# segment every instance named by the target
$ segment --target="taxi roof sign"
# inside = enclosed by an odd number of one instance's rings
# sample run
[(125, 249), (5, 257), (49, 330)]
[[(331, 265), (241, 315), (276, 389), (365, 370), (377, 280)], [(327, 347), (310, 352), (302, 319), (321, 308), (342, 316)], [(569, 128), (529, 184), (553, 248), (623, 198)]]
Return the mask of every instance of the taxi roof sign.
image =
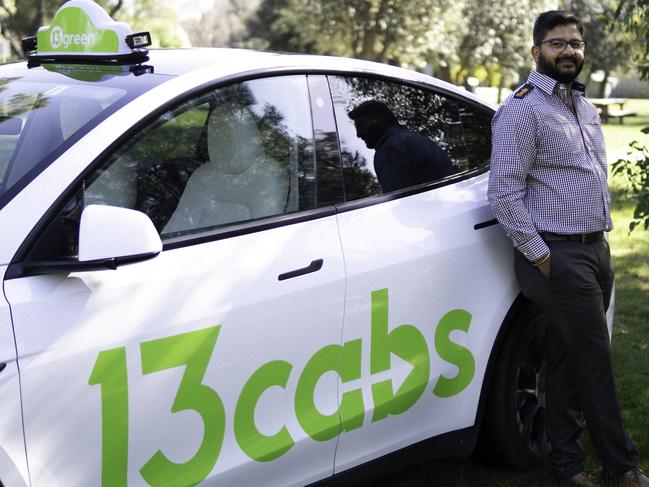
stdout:
[[(38, 30), (36, 38), (36, 52), (31, 54), (30, 59), (37, 58), (52, 58), (97, 59), (116, 60), (138, 56), (146, 55), (147, 51), (142, 48), (150, 44), (150, 35), (146, 33), (133, 34), (130, 26), (123, 22), (115, 22), (98, 4), (91, 0), (68, 0), (57, 12), (50, 25), (42, 27)], [(148, 38), (148, 44), (141, 41)]]

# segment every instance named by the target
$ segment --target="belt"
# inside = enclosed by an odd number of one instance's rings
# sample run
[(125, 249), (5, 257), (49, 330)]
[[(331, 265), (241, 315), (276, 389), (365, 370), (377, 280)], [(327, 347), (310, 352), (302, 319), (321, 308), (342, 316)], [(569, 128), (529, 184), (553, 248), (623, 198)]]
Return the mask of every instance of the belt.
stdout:
[(558, 234), (550, 232), (541, 232), (540, 234), (544, 241), (568, 241), (584, 243), (593, 243), (602, 240), (604, 236), (604, 231), (599, 231), (597, 232), (588, 233), (582, 234)]

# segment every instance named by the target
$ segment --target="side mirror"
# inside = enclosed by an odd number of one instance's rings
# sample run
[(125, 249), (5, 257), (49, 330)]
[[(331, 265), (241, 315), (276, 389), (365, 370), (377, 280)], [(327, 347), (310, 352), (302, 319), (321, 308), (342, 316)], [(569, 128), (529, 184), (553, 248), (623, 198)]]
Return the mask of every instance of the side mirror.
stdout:
[(82, 211), (79, 231), (78, 252), (78, 263), (93, 262), (112, 262), (116, 265), (154, 257), (162, 251), (162, 244), (158, 233), (154, 225), (147, 215), (139, 211), (118, 207), (99, 205), (90, 205)]
[(5, 276), (19, 277), (61, 273), (80, 272), (107, 269), (115, 269), (119, 266), (153, 258), (162, 251), (162, 243), (154, 225), (147, 215), (138, 211), (117, 207), (101, 205), (88, 205), (81, 214), (78, 244), (78, 258), (43, 261), (29, 261), (10, 267)]

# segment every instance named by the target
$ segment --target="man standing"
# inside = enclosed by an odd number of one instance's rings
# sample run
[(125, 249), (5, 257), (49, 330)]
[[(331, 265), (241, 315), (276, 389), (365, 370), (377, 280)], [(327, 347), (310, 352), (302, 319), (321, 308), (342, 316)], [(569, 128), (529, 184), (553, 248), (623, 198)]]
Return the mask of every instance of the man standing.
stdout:
[(547, 433), (551, 446), (550, 459), (560, 476), (579, 486), (600, 486), (598, 478), (583, 470), (584, 450), (579, 441), (582, 413), (603, 468), (603, 477), (607, 485), (649, 487), (649, 478), (638, 469), (637, 453), (622, 424), (611, 364), (609, 339), (605, 314), (610, 300), (614, 278), (608, 244), (604, 233), (612, 229), (607, 181), (607, 167), (603, 136), (597, 111), (585, 97), (584, 86), (576, 80), (584, 61), (583, 27), (574, 15), (563, 11), (550, 11), (539, 15), (534, 26), (532, 54), (536, 65), (527, 82), (504, 102), (492, 120), (493, 139), (489, 199), (494, 213), (513, 242), (515, 273), (523, 294), (537, 305), (549, 319), (548, 364), (546, 389)]
[(405, 188), (439, 179), (456, 172), (447, 154), (428, 138), (414, 132), (399, 124), (397, 119), (386, 104), (377, 100), (367, 100), (349, 112), (349, 117), (354, 121), (358, 137), (364, 141), (368, 148), (376, 150), (374, 157), (374, 168), (383, 193)]

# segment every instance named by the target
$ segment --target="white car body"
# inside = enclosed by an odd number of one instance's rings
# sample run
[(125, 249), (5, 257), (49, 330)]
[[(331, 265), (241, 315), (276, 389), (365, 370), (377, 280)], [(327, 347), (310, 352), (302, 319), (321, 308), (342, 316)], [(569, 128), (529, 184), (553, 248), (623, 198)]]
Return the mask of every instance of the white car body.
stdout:
[[(486, 198), (488, 171), (484, 170), (428, 189), (342, 204), (328, 214), (255, 229), (187, 245), (165, 246), (157, 257), (106, 269), (19, 274), (17, 257), (48, 213), (96, 161), (163, 107), (204, 88), (263, 76), (310, 73), (378, 77), (449, 93), (489, 110), (488, 106), (469, 93), (422, 74), (358, 60), (225, 50), (205, 52), (206, 65), (171, 78), (137, 97), (92, 128), (26, 185), (0, 211), (0, 276), (4, 276), (0, 310), (0, 377), (0, 480), (5, 486), (158, 485), (302, 485), (319, 481), (418, 442), (479, 426), (481, 399), (487, 388), (488, 366), (520, 293), (512, 271), (510, 242), (494, 220)], [(186, 369), (191, 371), (196, 400), (171, 411)], [(377, 398), (401, 390), (403, 411), (377, 408)], [(120, 369), (128, 388), (115, 399), (102, 399)], [(319, 261), (321, 269), (296, 279), (277, 280), (281, 274)], [(101, 408), (111, 404), (128, 413), (127, 418), (113, 419)], [(184, 56), (202, 56), (200, 49), (174, 53), (180, 63)], [(199, 355), (210, 360), (203, 367), (185, 365)], [(422, 393), (407, 388), (421, 386), (425, 376)], [(323, 436), (315, 439), (305, 426)]]

